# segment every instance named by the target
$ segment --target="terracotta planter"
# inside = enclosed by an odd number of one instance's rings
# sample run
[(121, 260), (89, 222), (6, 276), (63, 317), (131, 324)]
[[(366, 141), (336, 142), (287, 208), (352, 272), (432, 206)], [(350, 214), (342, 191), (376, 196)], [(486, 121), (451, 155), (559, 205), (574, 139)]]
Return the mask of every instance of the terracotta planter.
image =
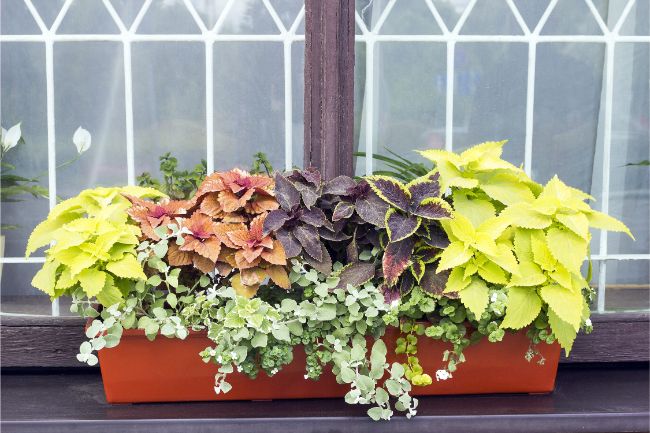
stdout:
[[(99, 359), (107, 401), (113, 403), (158, 402), (224, 400), (256, 400), (341, 397), (350, 389), (346, 386), (337, 384), (332, 373), (324, 373), (318, 382), (304, 379), (305, 354), (296, 347), (294, 351), (294, 363), (284, 367), (275, 377), (269, 377), (262, 371), (255, 381), (239, 373), (230, 374), (228, 380), (234, 387), (229, 393), (216, 395), (213, 390), (214, 376), (218, 367), (213, 363), (205, 364), (198, 355), (200, 351), (213, 344), (204, 333), (194, 332), (186, 340), (170, 339), (160, 336), (153, 342), (148, 341), (141, 330), (125, 330), (118, 347), (100, 350)], [(507, 334), (501, 343), (481, 342), (465, 349), (467, 361), (460, 366), (451, 379), (435, 382), (435, 371), (443, 367), (442, 352), (449, 348), (448, 344), (420, 336), (418, 344), (419, 358), (424, 370), (434, 377), (433, 385), (413, 388), (413, 395), (477, 394), (494, 393), (547, 393), (553, 391), (560, 352), (559, 345), (540, 344), (538, 348), (546, 359), (544, 365), (526, 361), (523, 356), (530, 344), (523, 330), (514, 334)], [(384, 339), (389, 349), (389, 361), (397, 360), (393, 350), (398, 330), (390, 327)]]

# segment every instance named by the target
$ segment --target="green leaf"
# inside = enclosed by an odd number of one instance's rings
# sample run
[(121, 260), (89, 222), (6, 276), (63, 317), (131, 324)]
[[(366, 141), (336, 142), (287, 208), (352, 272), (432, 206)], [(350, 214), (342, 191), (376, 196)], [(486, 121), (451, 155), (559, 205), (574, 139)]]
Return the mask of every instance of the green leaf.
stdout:
[(534, 289), (522, 287), (512, 287), (508, 289), (508, 299), (506, 305), (506, 314), (501, 325), (502, 328), (520, 329), (530, 324), (539, 314), (542, 304), (541, 300)]
[(475, 241), (476, 237), (476, 232), (473, 225), (471, 221), (463, 215), (459, 213), (454, 213), (453, 217), (446, 225), (454, 236), (459, 240), (466, 244), (470, 244)]
[(635, 238), (625, 224), (618, 220), (608, 215), (598, 211), (592, 211), (586, 215), (589, 221), (589, 226), (609, 231), (624, 232), (633, 239)]
[(251, 343), (252, 347), (257, 348), (262, 347), (266, 347), (268, 339), (268, 337), (265, 333), (256, 332), (254, 336), (251, 341)]
[(459, 292), (467, 287), (470, 283), (472, 281), (471, 278), (465, 278), (463, 268), (459, 267), (455, 267), (450, 273), (445, 287), (444, 293)]
[(389, 400), (389, 394), (382, 388), (377, 387), (375, 393), (375, 401), (380, 405), (385, 405)]
[(489, 301), (489, 291), (487, 285), (481, 279), (473, 278), (470, 284), (464, 289), (459, 292), (459, 296), (462, 303), (478, 318), (480, 317), (487, 306)]
[(456, 241), (451, 243), (447, 248), (445, 248), (441, 255), (437, 270), (438, 273), (444, 270), (460, 266), (467, 262), (472, 256), (472, 252), (465, 246), (463, 242)]
[(565, 351), (565, 356), (569, 356), (574, 341), (578, 333), (572, 325), (564, 321), (554, 312), (552, 308), (549, 308), (548, 313), (549, 322), (551, 329), (561, 346)]
[(554, 284), (542, 287), (540, 291), (541, 297), (558, 316), (559, 318), (573, 326), (576, 331), (579, 329), (581, 318), (583, 303), (582, 295), (578, 292)]
[[(284, 341), (290, 341), (290, 334), (289, 329), (286, 325), (282, 324), (279, 324), (278, 327), (272, 330), (272, 334), (277, 340)], [(328, 304), (333, 306), (335, 310), (336, 305)]]
[(78, 275), (78, 278), (82, 288), (89, 298), (95, 296), (100, 293), (104, 287), (107, 275), (104, 271), (99, 270), (96, 268), (83, 269)]
[(133, 279), (146, 280), (147, 278), (143, 271), (142, 267), (134, 255), (130, 254), (126, 254), (121, 260), (110, 262), (106, 265), (106, 269), (110, 272), (119, 277)]
[(568, 230), (563, 230), (556, 228), (550, 228), (546, 235), (547, 245), (552, 255), (556, 259), (570, 271), (579, 274), (581, 266), (587, 255), (587, 241), (583, 239), (574, 233)]
[(558, 213), (555, 218), (574, 233), (586, 241), (590, 241), (589, 230), (589, 221), (587, 217), (582, 213), (568, 214), (564, 214)]
[(379, 421), (381, 419), (383, 411), (381, 407), (373, 407), (369, 409), (368, 409), (367, 413), (370, 418), (375, 421)]
[(506, 205), (510, 205), (522, 202), (531, 202), (535, 197), (529, 188), (515, 176), (503, 173), (496, 174), (478, 175), (480, 181), (479, 186), (488, 196)]
[(59, 263), (55, 261), (46, 261), (43, 265), (41, 269), (36, 273), (31, 282), (33, 286), (51, 296), (55, 296), (56, 272), (59, 266)]
[(501, 212), (500, 216), (504, 217), (510, 220), (513, 225), (524, 228), (533, 229), (543, 229), (549, 226), (552, 222), (551, 217), (536, 211), (532, 208), (530, 203), (517, 203), (509, 206)]
[(103, 306), (108, 307), (121, 302), (123, 298), (122, 293), (113, 283), (113, 279), (110, 275), (106, 274), (106, 280), (101, 292), (96, 295), (97, 299)]
[(522, 261), (519, 265), (519, 271), (517, 274), (513, 274), (508, 286), (539, 286), (543, 284), (547, 281), (547, 277), (535, 263), (526, 261)]
[(481, 277), (488, 282), (495, 284), (507, 284), (507, 278), (505, 273), (502, 268), (497, 265), (491, 261), (487, 261), (478, 267), (478, 272)]
[(464, 215), (469, 219), (474, 227), (478, 227), (481, 223), (490, 218), (494, 217), (496, 213), (494, 205), (487, 200), (479, 199), (470, 199), (467, 194), (457, 190), (453, 194), (453, 206), (457, 213)]

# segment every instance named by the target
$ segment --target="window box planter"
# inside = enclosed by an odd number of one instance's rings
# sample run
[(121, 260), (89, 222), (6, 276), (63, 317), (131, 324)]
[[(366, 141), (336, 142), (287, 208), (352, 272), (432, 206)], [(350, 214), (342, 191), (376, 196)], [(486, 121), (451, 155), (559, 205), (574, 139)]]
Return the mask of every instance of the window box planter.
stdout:
[[(255, 380), (236, 372), (228, 376), (233, 388), (229, 393), (214, 394), (213, 385), (218, 366), (213, 363), (205, 364), (197, 354), (212, 344), (204, 332), (193, 332), (184, 340), (160, 337), (151, 343), (140, 330), (125, 330), (119, 345), (113, 348), (99, 350), (99, 357), (106, 398), (109, 403), (175, 402), (184, 401), (259, 400), (344, 397), (350, 386), (337, 384), (331, 372), (325, 372), (318, 382), (304, 379), (305, 354), (299, 347), (294, 352), (294, 361), (271, 378), (262, 372)], [(536, 346), (546, 361), (541, 365), (535, 360), (529, 362), (523, 357), (530, 343), (524, 331), (505, 335), (502, 342), (492, 343), (484, 340), (465, 349), (467, 360), (449, 380), (434, 380), (431, 385), (413, 388), (413, 395), (487, 394), (492, 393), (546, 393), (553, 392), (560, 353), (560, 344), (541, 344)], [(449, 344), (421, 336), (418, 346), (420, 361), (425, 371), (435, 371), (442, 366), (441, 358), (443, 351), (449, 348)], [(388, 347), (388, 361), (398, 361), (393, 349), (399, 330), (390, 327), (384, 339)]]

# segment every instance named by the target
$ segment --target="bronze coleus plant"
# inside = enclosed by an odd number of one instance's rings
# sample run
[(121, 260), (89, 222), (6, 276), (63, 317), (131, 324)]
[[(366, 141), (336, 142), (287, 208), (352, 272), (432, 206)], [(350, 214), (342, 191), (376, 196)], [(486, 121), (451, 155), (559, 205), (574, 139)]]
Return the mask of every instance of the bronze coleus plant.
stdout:
[(213, 272), (229, 281), (240, 294), (250, 297), (254, 295), (262, 282), (268, 277), (276, 284), (285, 289), (289, 289), (290, 285), (286, 268), (287, 261), (284, 247), (281, 243), (263, 232), (264, 223), (268, 213), (277, 209), (279, 205), (275, 198), (273, 178), (262, 175), (252, 175), (243, 170), (235, 169), (226, 172), (217, 172), (207, 177), (199, 187), (194, 197), (185, 201), (166, 201), (155, 203), (128, 196), (132, 206), (127, 213), (140, 224), (144, 237), (152, 241), (161, 239), (155, 233), (156, 228), (174, 223), (179, 225), (179, 236), (183, 238), (181, 244), (170, 243), (166, 257), (170, 266), (192, 266), (205, 273)]
[(445, 248), (449, 241), (438, 220), (452, 218), (452, 208), (441, 196), (441, 189), (438, 181), (439, 173), (430, 173), (405, 184), (393, 178), (385, 176), (370, 176), (365, 179), (378, 197), (389, 205), (384, 217), (387, 242), (382, 260), (382, 266), (386, 295), (388, 299), (395, 299), (401, 293), (406, 293), (416, 283), (429, 292), (442, 293), (445, 284), (440, 275), (436, 276), (434, 267), (429, 265), (436, 260), (441, 248)]

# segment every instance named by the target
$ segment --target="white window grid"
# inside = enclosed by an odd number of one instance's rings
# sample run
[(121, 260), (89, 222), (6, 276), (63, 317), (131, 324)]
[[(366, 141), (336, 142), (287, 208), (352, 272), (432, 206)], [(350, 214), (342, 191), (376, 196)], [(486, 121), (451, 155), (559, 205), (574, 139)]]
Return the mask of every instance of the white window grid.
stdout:
[[(292, 169), (293, 163), (292, 51), (293, 43), (305, 40), (305, 35), (296, 33), (304, 17), (304, 4), (290, 26), (286, 26), (270, 0), (261, 0), (261, 4), (266, 8), (278, 30), (278, 34), (229, 34), (221, 33), (230, 11), (237, 0), (227, 0), (215, 24), (211, 28), (206, 25), (190, 0), (181, 0), (201, 32), (196, 34), (145, 34), (136, 32), (153, 2), (163, 0), (145, 0), (131, 25), (127, 27), (110, 0), (101, 0), (119, 30), (117, 34), (58, 34), (57, 30), (74, 2), (83, 0), (65, 0), (51, 26), (47, 26), (31, 0), (23, 0), (42, 34), (17, 35), (9, 34), (0, 34), (0, 42), (45, 43), (45, 53), (48, 182), (50, 210), (56, 205), (57, 190), (56, 181), (56, 155), (55, 136), (56, 126), (54, 96), (54, 42), (79, 42), (104, 41), (121, 42), (123, 46), (127, 169), (128, 185), (135, 185), (134, 140), (134, 124), (132, 78), (132, 56), (131, 47), (133, 42), (203, 42), (205, 46), (206, 111), (206, 157), (208, 173), (212, 172), (214, 168), (213, 47), (216, 42), (261, 42), (266, 41), (283, 42), (284, 105), (284, 136), (285, 169)], [(0, 257), (0, 263), (44, 263), (45, 257)], [(58, 299), (52, 302), (51, 315), (56, 316), (61, 315)]]
[[(374, 119), (375, 73), (375, 45), (379, 42), (440, 42), (446, 44), (446, 77), (445, 150), (453, 150), (455, 44), (459, 42), (476, 42), (495, 43), (516, 42), (528, 44), (528, 59), (525, 120), (524, 171), (531, 175), (533, 142), (533, 123), (535, 88), (536, 52), (538, 44), (554, 42), (583, 43), (599, 43), (605, 45), (604, 103), (603, 170), (601, 189), (601, 212), (609, 213), (611, 143), (612, 139), (612, 115), (614, 56), (617, 43), (650, 43), (650, 36), (637, 36), (619, 35), (620, 30), (637, 0), (629, 0), (625, 5), (619, 18), (610, 30), (600, 15), (592, 0), (584, 0), (600, 29), (603, 35), (544, 35), (540, 34), (549, 17), (560, 0), (551, 0), (534, 28), (529, 28), (513, 0), (504, 0), (522, 31), (522, 35), (466, 35), (460, 33), (470, 14), (479, 0), (470, 0), (453, 28), (447, 26), (432, 0), (423, 0), (443, 34), (409, 35), (381, 34), (381, 29), (398, 0), (389, 0), (376, 22), (370, 29), (356, 10), (355, 20), (362, 33), (355, 36), (357, 42), (365, 43), (365, 92), (364, 96), (365, 160), (366, 174), (372, 174), (373, 166)], [(608, 254), (608, 232), (601, 232), (597, 254), (592, 254), (590, 258), (598, 263), (596, 312), (605, 313), (605, 293), (607, 261), (650, 260), (650, 254)]]

